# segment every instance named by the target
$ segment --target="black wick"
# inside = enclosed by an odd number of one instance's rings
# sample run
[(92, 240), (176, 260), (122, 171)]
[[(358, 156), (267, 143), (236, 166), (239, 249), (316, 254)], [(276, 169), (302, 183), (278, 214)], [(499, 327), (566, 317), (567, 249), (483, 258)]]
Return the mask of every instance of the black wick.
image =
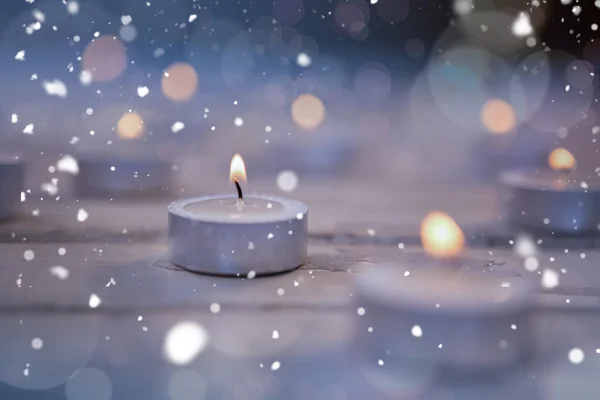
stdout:
[(241, 188), (238, 182), (237, 178), (234, 178), (234, 181), (236, 188), (239, 200), (242, 201), (243, 201), (243, 196)]

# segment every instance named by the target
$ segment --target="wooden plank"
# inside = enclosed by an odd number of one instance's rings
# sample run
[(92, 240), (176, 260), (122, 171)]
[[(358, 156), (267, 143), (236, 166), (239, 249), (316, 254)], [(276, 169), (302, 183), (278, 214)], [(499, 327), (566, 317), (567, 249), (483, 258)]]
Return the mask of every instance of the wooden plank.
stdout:
[[(499, 212), (496, 192), (494, 188), (478, 185), (465, 186), (459, 190), (450, 186), (418, 184), (406, 182), (399, 185), (383, 181), (356, 180), (346, 176), (333, 181), (302, 181), (294, 193), (286, 194), (277, 188), (275, 177), (251, 180), (250, 192), (289, 196), (305, 202), (310, 208), (309, 230), (316, 236), (347, 234), (355, 236), (366, 236), (373, 230), (380, 237), (416, 237), (421, 219), (430, 211), (438, 209), (446, 211), (468, 230), (477, 230), (483, 225), (496, 221)], [(228, 181), (218, 182), (213, 178), (203, 178), (201, 182), (189, 180), (189, 171), (179, 177), (183, 179), (164, 198), (130, 199), (78, 199), (67, 189), (57, 200), (46, 194), (28, 194), (23, 206), (24, 210), (22, 218), (0, 224), (0, 241), (6, 242), (21, 241), (113, 241), (147, 241), (166, 234), (167, 222), (166, 206), (173, 200), (178, 198), (229, 192)], [(85, 210), (89, 216), (83, 223), (76, 219), (79, 209)], [(73, 176), (64, 176), (66, 188)]]
[[(208, 309), (212, 303), (219, 303), (222, 307), (245, 308), (267, 308), (290, 307), (311, 309), (350, 308), (355, 275), (372, 271), (382, 265), (395, 265), (409, 271), (428, 266), (432, 262), (417, 248), (400, 249), (389, 246), (357, 246), (310, 244), (309, 262), (298, 270), (277, 276), (251, 279), (219, 278), (190, 273), (173, 266), (168, 260), (164, 243), (131, 245), (117, 244), (22, 244), (0, 245), (3, 261), (0, 277), (3, 289), (0, 293), (0, 308), (5, 309), (37, 309), (43, 311), (57, 311), (88, 312), (90, 296), (96, 294), (102, 302), (98, 312), (119, 312), (133, 308), (156, 309), (173, 308)], [(561, 280), (558, 287), (542, 295), (540, 303), (549, 302), (555, 308), (568, 298), (565, 308), (590, 307), (589, 298), (598, 298), (600, 291), (600, 275), (596, 267), (600, 256), (600, 252), (589, 252), (583, 260), (579, 254), (550, 252), (540, 258), (541, 270), (548, 267), (557, 271)], [(511, 252), (473, 250), (458, 266), (463, 274), (482, 277), (496, 284), (526, 280), (541, 291), (541, 274), (525, 271), (522, 260)], [(68, 279), (62, 280), (50, 271), (53, 266), (62, 266), (69, 271)], [(28, 249), (36, 253), (32, 261), (25, 261), (24, 254)], [(557, 300), (542, 300), (545, 296), (564, 296)], [(57, 250), (63, 246), (68, 254), (60, 256)], [(549, 262), (550, 257), (555, 257), (555, 262)]]
[[(597, 317), (543, 315), (533, 320), (535, 353), (539, 356), (533, 364), (510, 371), (500, 379), (480, 380), (456, 379), (438, 373), (435, 380), (425, 370), (413, 368), (409, 377), (395, 364), (376, 365), (353, 341), (355, 323), (359, 316), (355, 313), (298, 310), (288, 309), (253, 312), (223, 309), (218, 315), (205, 311), (172, 311), (150, 314), (133, 311), (119, 315), (46, 315), (34, 313), (0, 314), (3, 329), (0, 333), (0, 396), (13, 399), (53, 398), (80, 398), (72, 394), (101, 393), (109, 386), (114, 398), (134, 398), (160, 399), (169, 398), (169, 388), (183, 386), (197, 398), (237, 399), (242, 398), (305, 398), (302, 394), (317, 398), (358, 400), (367, 398), (381, 400), (396, 399), (409, 388), (428, 394), (451, 390), (455, 395), (479, 394), (493, 400), (505, 399), (507, 393), (516, 398), (561, 399), (576, 391), (578, 399), (596, 399), (599, 385), (596, 378), (600, 368), (600, 360), (595, 352), (599, 323)], [(175, 336), (175, 351), (165, 351), (165, 342), (175, 327), (182, 323), (192, 327)], [(172, 360), (185, 360), (194, 337), (203, 344), (184, 366), (174, 365)], [(573, 365), (568, 358), (569, 350), (580, 347), (586, 358), (581, 365)], [(410, 385), (388, 385), (388, 379), (400, 383), (407, 378)], [(333, 392), (344, 396), (322, 397)]]

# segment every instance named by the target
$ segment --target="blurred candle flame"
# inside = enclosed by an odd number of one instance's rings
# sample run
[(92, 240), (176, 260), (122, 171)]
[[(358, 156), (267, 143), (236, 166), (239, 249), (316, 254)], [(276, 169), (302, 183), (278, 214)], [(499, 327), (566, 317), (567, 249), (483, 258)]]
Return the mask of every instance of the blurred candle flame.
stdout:
[(324, 122), (326, 115), (326, 110), (322, 101), (317, 97), (311, 94), (302, 94), (295, 99), (291, 106), (291, 115), (294, 122), (299, 127), (309, 131), (314, 130), (320, 126)]
[(132, 140), (140, 138), (144, 132), (144, 127), (143, 120), (140, 115), (134, 112), (130, 112), (122, 115), (117, 124), (116, 131), (118, 135), (121, 139)]
[(571, 170), (575, 167), (576, 161), (574, 155), (569, 151), (564, 148), (556, 148), (549, 154), (548, 159), (548, 163), (550, 167), (554, 170), (561, 171), (567, 171)]
[(230, 169), (230, 179), (232, 182), (236, 180), (246, 182), (246, 172), (245, 165), (243, 159), (240, 154), (235, 154), (231, 160)]
[(428, 214), (423, 220), (421, 224), (420, 234), (422, 244), (426, 252), (432, 256), (438, 258), (449, 258), (459, 255), (464, 249), (465, 238), (463, 232), (454, 219), (442, 212), (435, 211)]
[(514, 129), (516, 122), (516, 117), (513, 109), (511, 105), (505, 101), (500, 99), (492, 99), (487, 101), (481, 111), (481, 119), (485, 127), (493, 134), (504, 134)]

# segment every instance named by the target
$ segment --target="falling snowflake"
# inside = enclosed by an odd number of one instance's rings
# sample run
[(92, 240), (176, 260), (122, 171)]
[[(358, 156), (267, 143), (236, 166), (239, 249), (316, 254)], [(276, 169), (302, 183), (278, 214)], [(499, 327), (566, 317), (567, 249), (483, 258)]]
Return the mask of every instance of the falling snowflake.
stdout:
[(40, 350), (43, 346), (43, 342), (42, 339), (38, 338), (34, 338), (31, 343), (32, 348), (36, 350)]
[(415, 337), (422, 337), (423, 333), (421, 327), (418, 325), (414, 325), (411, 330), (411, 334)]
[(137, 88), (137, 93), (140, 98), (142, 98), (146, 97), (149, 93), (149, 88), (145, 86), (141, 86)]
[(69, 173), (76, 176), (79, 172), (79, 168), (77, 160), (73, 157), (69, 155), (65, 155), (57, 162), (56, 167), (58, 171), (65, 172)]
[(35, 134), (34, 133), (34, 124), (32, 123), (27, 125), (26, 125), (24, 129), (23, 128), (23, 133), (29, 135)]
[(559, 277), (558, 273), (553, 270), (549, 269), (545, 269), (542, 274), (542, 286), (547, 289), (552, 289), (558, 286), (559, 284)]
[(185, 128), (185, 124), (183, 122), (177, 121), (172, 125), (171, 129), (173, 133), (176, 133), (184, 129)]
[(585, 355), (583, 351), (579, 348), (574, 348), (569, 351), (568, 357), (570, 362), (574, 364), (580, 364), (584, 361), (585, 357)]
[(87, 220), (89, 216), (89, 214), (83, 209), (79, 209), (77, 215), (77, 219), (79, 222), (83, 222)]
[(27, 261), (31, 261), (34, 259), (35, 255), (34, 251), (30, 249), (24, 251), (24, 259)]
[(525, 12), (521, 12), (513, 23), (512, 27), (512, 31), (515, 36), (520, 37), (524, 37), (529, 36), (533, 34), (533, 27), (532, 27), (529, 15)]
[(312, 62), (312, 60), (310, 56), (305, 53), (299, 53), (297, 56), (296, 61), (299, 66), (305, 68), (310, 66)]
[(166, 334), (163, 346), (163, 353), (166, 359), (173, 364), (181, 366), (186, 365), (193, 361), (205, 348), (209, 340), (208, 334), (202, 326), (195, 322), (191, 321), (185, 321), (177, 324), (170, 329)]
[(60, 280), (64, 280), (68, 279), (69, 275), (69, 270), (62, 266), (54, 266), (50, 268), (50, 274), (54, 276)]
[(102, 301), (101, 300), (96, 294), (91, 294), (89, 300), (89, 307), (91, 308), (95, 308), (99, 307)]
[(56, 96), (62, 98), (66, 98), (68, 94), (67, 88), (64, 82), (60, 80), (56, 79), (51, 81), (42, 81), (42, 85), (48, 95), (52, 96)]

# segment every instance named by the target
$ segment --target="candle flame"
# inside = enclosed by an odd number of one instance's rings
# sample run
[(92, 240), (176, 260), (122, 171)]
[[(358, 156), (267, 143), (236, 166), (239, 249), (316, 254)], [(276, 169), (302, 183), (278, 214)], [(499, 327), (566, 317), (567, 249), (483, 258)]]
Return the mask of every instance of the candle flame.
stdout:
[(574, 155), (569, 151), (564, 148), (556, 148), (549, 154), (548, 159), (548, 163), (551, 168), (558, 171), (567, 171), (571, 170), (575, 167), (576, 161)]
[(435, 211), (428, 214), (423, 220), (421, 224), (420, 234), (422, 244), (426, 252), (436, 258), (450, 258), (458, 255), (463, 251), (465, 239), (463, 232), (454, 219), (442, 212)]
[(246, 182), (246, 172), (245, 165), (243, 159), (240, 154), (235, 154), (231, 160), (230, 169), (230, 179), (233, 183), (236, 180)]

